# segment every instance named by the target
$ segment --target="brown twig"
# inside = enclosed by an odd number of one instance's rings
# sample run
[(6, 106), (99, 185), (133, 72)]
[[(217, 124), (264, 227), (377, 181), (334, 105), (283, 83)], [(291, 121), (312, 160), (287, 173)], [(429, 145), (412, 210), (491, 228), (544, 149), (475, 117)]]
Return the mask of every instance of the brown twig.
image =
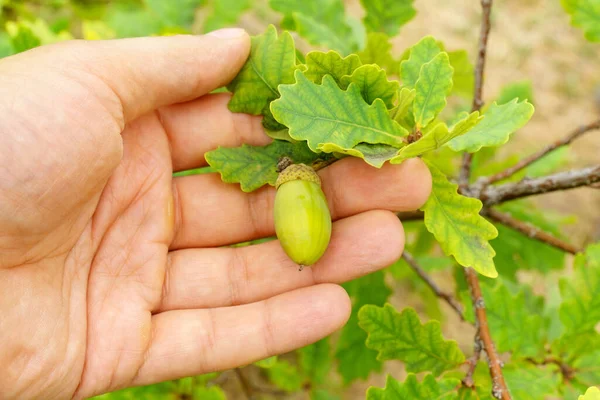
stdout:
[(477, 274), (472, 268), (465, 268), (466, 277), (471, 293), (474, 308), (476, 323), (476, 328), (478, 332), (476, 339), (480, 338), (482, 347), (487, 356), (488, 365), (492, 381), (492, 394), (496, 399), (503, 400), (511, 400), (511, 396), (502, 373), (502, 363), (497, 354), (490, 332), (487, 320), (485, 305)]
[(468, 370), (465, 376), (462, 380), (463, 386), (470, 388), (474, 388), (475, 384), (473, 377), (477, 364), (481, 356), (482, 348), (481, 340), (479, 336), (479, 331), (477, 330), (475, 335), (474, 344), (474, 352), (467, 362), (469, 366)]
[(464, 321), (464, 316), (461, 304), (450, 294), (440, 289), (438, 285), (434, 282), (420, 266), (413, 256), (408, 252), (404, 250), (402, 257), (413, 270), (429, 287), (434, 293), (438, 297), (442, 299), (456, 311), (460, 318)]
[(486, 185), (505, 179), (509, 177), (555, 150), (563, 146), (569, 145), (574, 140), (586, 133), (590, 131), (600, 129), (600, 119), (579, 127), (564, 138), (553, 143), (541, 150), (523, 159), (513, 166), (503, 171), (483, 179), (483, 184)]
[(570, 366), (559, 359), (552, 357), (548, 357), (540, 361), (536, 360), (533, 358), (526, 358), (525, 360), (533, 364), (538, 365), (544, 365), (553, 364), (558, 366), (560, 370), (563, 377), (564, 381), (569, 381), (573, 379), (575, 373), (575, 369)]
[(489, 186), (478, 196), (486, 208), (506, 201), (530, 196), (555, 191), (572, 189), (582, 186), (587, 186), (600, 181), (600, 164), (582, 169), (566, 171), (543, 177), (534, 179), (527, 179), (514, 183), (510, 183), (498, 186)]
[[(475, 81), (472, 107), (472, 111), (476, 111), (480, 110), (483, 104), (483, 91), (484, 73), (488, 39), (491, 26), (491, 19), (490, 19), (493, 0), (481, 0), (482, 14), (482, 20), (481, 24), (478, 48), (478, 56), (474, 75)], [(469, 182), (471, 171), (471, 167), (473, 154), (466, 152), (463, 156), (459, 179), (459, 186), (464, 191), (467, 187)]]
[(469, 191), (469, 183), (471, 172), (471, 167), (473, 158), (473, 154), (467, 152), (463, 154), (461, 166), (459, 173), (459, 189), (460, 193), (468, 196), (470, 192)]
[(240, 368), (235, 368), (234, 370), (239, 381), (245, 396), (249, 400), (253, 399), (254, 393), (253, 387), (251, 385), (245, 377), (242, 372)]
[(575, 254), (581, 250), (571, 244), (566, 242), (547, 233), (534, 226), (514, 218), (508, 214), (493, 209), (489, 209), (484, 213), (490, 218), (524, 234), (525, 235), (531, 238), (547, 244), (568, 253)]
[(482, 14), (482, 19), (480, 31), (477, 62), (475, 72), (475, 78), (474, 93), (472, 107), (472, 111), (479, 111), (483, 105), (483, 98), (482, 94), (483, 90), (484, 75), (485, 63), (487, 51), (487, 46), (491, 24), (491, 20), (492, 0), (481, 0)]
[[(465, 268), (465, 273), (472, 297), (476, 319), (476, 330), (474, 359), (463, 383), (472, 387), (474, 383), (472, 378), (475, 366), (480, 355), (478, 348), (484, 348), (488, 356), (488, 363), (493, 383), (492, 394), (495, 398), (503, 400), (512, 400), (503, 376), (500, 362), (495, 351), (487, 323), (484, 302), (476, 272), (470, 268)], [(481, 0), (482, 16), (477, 62), (475, 72), (475, 82), (472, 111), (480, 110), (483, 104), (483, 90), (484, 74), (487, 46), (491, 24), (490, 18), (493, 0)], [(459, 191), (465, 195), (473, 197), (474, 193), (469, 188), (469, 184), (473, 155), (467, 151), (463, 157), (459, 178)], [(480, 189), (477, 194), (481, 193)]]

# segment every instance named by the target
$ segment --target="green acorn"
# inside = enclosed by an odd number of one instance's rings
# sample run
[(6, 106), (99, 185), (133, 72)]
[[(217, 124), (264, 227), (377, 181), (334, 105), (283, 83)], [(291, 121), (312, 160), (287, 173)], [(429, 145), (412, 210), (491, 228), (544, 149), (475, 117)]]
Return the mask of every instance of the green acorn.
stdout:
[(289, 257), (300, 266), (300, 270), (305, 266), (310, 266), (320, 259), (326, 250), (330, 240), (332, 224), (327, 202), (321, 187), (320, 179), (312, 167), (302, 164), (291, 164), (280, 173), (276, 183), (277, 190), (274, 207), (274, 217), (276, 234), (284, 250)]

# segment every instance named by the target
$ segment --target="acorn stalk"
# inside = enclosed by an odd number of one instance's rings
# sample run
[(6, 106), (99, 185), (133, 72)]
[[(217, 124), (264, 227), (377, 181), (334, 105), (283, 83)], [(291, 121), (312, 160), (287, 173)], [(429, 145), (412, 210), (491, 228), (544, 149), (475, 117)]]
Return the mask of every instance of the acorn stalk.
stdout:
[(276, 234), (286, 254), (302, 268), (306, 266), (310, 266), (317, 262), (325, 252), (330, 241), (332, 225), (331, 217), (326, 198), (321, 188), (320, 178), (312, 168), (303, 164), (292, 164), (281, 172), (276, 183), (277, 190), (274, 207), (274, 215)]

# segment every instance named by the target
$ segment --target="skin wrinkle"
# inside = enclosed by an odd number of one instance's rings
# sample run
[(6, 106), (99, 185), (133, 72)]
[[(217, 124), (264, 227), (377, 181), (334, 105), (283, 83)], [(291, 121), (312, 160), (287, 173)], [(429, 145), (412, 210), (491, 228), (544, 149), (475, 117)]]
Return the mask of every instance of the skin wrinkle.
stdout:
[(184, 210), (182, 206), (181, 196), (178, 187), (175, 182), (175, 179), (171, 183), (171, 191), (173, 199), (174, 218), (173, 231), (171, 240), (169, 244), (169, 248), (176, 239), (178, 234), (181, 230), (184, 222), (185, 221)]
[[(50, 376), (41, 372), (46, 364), (46, 363), (40, 360), (39, 354), (32, 354), (28, 361), (24, 361), (27, 363), (21, 370), (32, 369), (26, 365), (34, 365), (35, 365), (38, 370), (40, 370), (40, 376), (36, 380), (43, 382), (52, 378)], [(54, 331), (61, 327), (55, 317), (51, 321), (54, 328), (49, 328)], [(62, 278), (58, 279), (48, 281), (47, 284), (50, 287), (56, 286), (56, 281), (62, 281)], [(33, 337), (29, 337), (29, 341), (35, 342), (37, 337), (38, 332), (42, 332), (37, 330)], [(59, 370), (53, 368), (51, 373), (57, 373)], [(61, 351), (56, 352), (55, 348), (53, 352), (59, 354), (65, 354)], [(47, 354), (44, 358), (52, 357), (52, 353), (49, 355)], [(59, 271), (60, 275), (64, 277), (64, 273)], [(21, 378), (21, 374), (19, 374), (17, 379)], [(52, 332), (50, 336), (55, 336)], [(59, 275), (57, 274), (50, 274), (53, 275)], [(45, 339), (44, 342), (48, 342)], [(26, 388), (29, 385), (25, 385)], [(48, 364), (51, 362), (49, 360)], [(46, 268), (43, 270), (47, 270)]]
[(227, 264), (227, 273), (230, 291), (230, 296), (229, 305), (233, 306), (242, 304), (243, 295), (242, 286), (242, 282), (248, 282), (248, 268), (246, 260), (240, 253), (233, 251), (229, 262)]
[(263, 315), (262, 328), (264, 335), (264, 353), (262, 358), (269, 357), (281, 353), (272, 347), (272, 343), (277, 343), (276, 336), (275, 328), (272, 324), (272, 310), (271, 305), (272, 299), (268, 299), (263, 302), (263, 309), (261, 314)]
[(148, 361), (150, 349), (156, 335), (156, 324), (153, 323), (153, 316), (151, 313), (150, 320), (150, 335), (147, 341), (147, 344), (144, 350), (142, 360), (134, 375), (129, 382), (131, 385), (135, 385), (138, 379), (140, 373), (142, 369), (147, 362)]
[(267, 191), (263, 188), (249, 194), (245, 197), (247, 204), (248, 214), (248, 222), (251, 226), (252, 236), (260, 238), (268, 236), (271, 231), (275, 229), (273, 225), (270, 229), (265, 230), (265, 224), (261, 224), (261, 210), (272, 210), (274, 206), (274, 194), (272, 190)]
[(167, 256), (167, 263), (165, 271), (165, 275), (163, 280), (162, 293), (160, 302), (154, 311), (157, 313), (161, 311), (162, 305), (166, 302), (169, 297), (170, 292), (169, 289), (170, 284), (173, 265), (173, 257)]
[[(160, 215), (164, 226), (168, 212), (170, 195), (160, 199), (163, 204), (146, 204), (147, 198), (158, 188), (163, 187), (165, 173), (157, 167), (154, 154), (147, 146), (158, 142), (154, 140), (150, 141), (138, 139), (134, 135), (133, 147), (135, 151), (130, 153), (129, 160), (140, 160), (144, 161), (137, 170), (124, 168), (122, 176), (131, 176), (131, 183), (140, 189), (128, 195), (131, 200), (129, 208), (140, 211), (136, 214), (122, 214), (115, 223), (130, 232), (130, 238), (125, 245), (120, 244), (121, 254), (125, 254), (125, 259), (119, 262), (120, 268), (116, 270), (112, 269), (111, 273), (114, 277), (106, 291), (112, 296), (119, 296), (114, 283), (117, 279), (128, 278), (129, 285), (143, 290), (139, 291), (139, 298), (145, 303), (144, 308), (150, 309), (154, 307), (160, 297), (164, 275), (164, 271), (157, 270), (157, 280), (144, 276), (146, 272), (138, 273), (138, 271), (151, 271), (155, 270), (150, 264), (155, 265), (162, 255), (166, 255), (170, 233), (162, 237), (149, 240), (147, 247), (157, 249), (140, 259), (131, 259), (130, 255), (143, 239), (145, 234), (141, 231), (154, 216)], [(122, 380), (128, 378), (121, 372), (135, 362), (131, 357), (123, 358), (124, 348), (120, 347), (116, 358), (112, 358), (114, 365), (113, 373), (108, 379), (110, 383), (108, 387), (119, 387)], [(145, 120), (156, 127), (157, 118), (153, 117)], [(130, 126), (131, 132), (138, 130), (137, 126)], [(116, 323), (122, 326), (123, 322), (116, 319)], [(108, 265), (114, 264), (113, 260), (109, 261)], [(107, 307), (106, 301), (101, 307)], [(120, 240), (119, 236), (112, 240)], [(103, 252), (103, 244), (99, 251)], [(145, 286), (150, 282), (153, 286)], [(143, 348), (148, 346), (142, 342)], [(101, 308), (98, 312), (103, 313)], [(150, 312), (146, 311), (150, 317)]]
[[(99, 88), (104, 88), (108, 89), (108, 101), (105, 99), (100, 103), (105, 109), (107, 113), (117, 125), (119, 134), (125, 129), (126, 123), (123, 101), (118, 92), (111, 85), (109, 80), (103, 79), (101, 75), (94, 71), (95, 67), (94, 68), (95, 63), (87, 61), (84, 57), (80, 63), (74, 63), (75, 68), (66, 68), (67, 74), (71, 73), (71, 78), (76, 82), (83, 86), (94, 90), (88, 90), (88, 93), (93, 93), (98, 98), (97, 94), (96, 94)], [(90, 77), (100, 85), (97, 87), (92, 84), (88, 86), (85, 82), (85, 79), (79, 79), (79, 75), (72, 73), (76, 71), (80, 72), (82, 76), (86, 76)], [(74, 41), (75, 44), (88, 46), (90, 43), (86, 41)], [(116, 106), (116, 110), (112, 110), (109, 104)], [(80, 65), (85, 67), (83, 68), (76, 68)], [(88, 54), (87, 50), (85, 53)]]

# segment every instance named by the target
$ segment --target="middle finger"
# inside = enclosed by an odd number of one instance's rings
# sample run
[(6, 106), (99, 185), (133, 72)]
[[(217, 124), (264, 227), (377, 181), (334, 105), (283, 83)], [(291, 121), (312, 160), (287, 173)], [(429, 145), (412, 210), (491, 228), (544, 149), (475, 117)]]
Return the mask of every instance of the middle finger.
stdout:
[(278, 241), (240, 248), (185, 249), (170, 252), (161, 304), (158, 311), (165, 311), (177, 309), (221, 307), (250, 303), (269, 298), (287, 291), (320, 283), (341, 283), (375, 271), (391, 264), (399, 258), (404, 246), (404, 233), (401, 223), (393, 213), (385, 211), (370, 211), (340, 220), (333, 224), (332, 238), (326, 253), (313, 267), (308, 267), (299, 272), (296, 264), (286, 256)]

